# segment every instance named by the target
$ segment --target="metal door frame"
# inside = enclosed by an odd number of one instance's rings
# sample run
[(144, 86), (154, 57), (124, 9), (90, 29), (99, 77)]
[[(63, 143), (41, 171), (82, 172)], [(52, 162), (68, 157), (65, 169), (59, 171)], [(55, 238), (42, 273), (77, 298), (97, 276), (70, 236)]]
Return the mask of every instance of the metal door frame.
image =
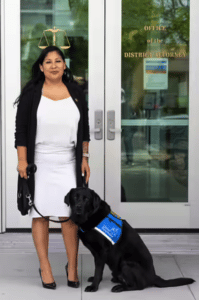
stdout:
[(1, 181), (0, 182), (0, 191), (1, 189), (0, 198), (0, 205), (1, 203), (0, 209), (0, 233), (4, 233), (6, 229), (6, 176), (5, 178), (6, 170), (6, 160), (5, 133), (5, 104), (4, 100), (5, 96), (5, 84), (4, 80), (5, 72), (5, 60), (4, 62), (5, 54), (5, 0), (1, 0), (1, 54), (1, 105), (0, 110), (1, 116), (0, 121), (1, 119), (1, 130), (0, 135), (1, 143), (0, 158), (1, 156), (0, 167), (1, 172), (0, 177)]
[[(89, 75), (91, 84), (89, 86), (89, 97), (90, 101), (89, 114), (91, 133), (90, 153), (91, 153), (90, 165), (91, 169), (91, 175), (89, 187), (93, 189), (104, 199), (108, 202), (117, 213), (129, 219), (133, 219), (133, 225), (140, 228), (148, 226), (143, 223), (144, 218), (143, 211), (147, 209), (148, 224), (154, 216), (153, 212), (159, 205), (159, 212), (165, 212), (172, 217), (174, 210), (178, 210), (179, 217), (176, 223), (164, 221), (162, 215), (158, 213), (159, 223), (152, 227), (173, 228), (199, 228), (199, 221), (198, 217), (199, 205), (198, 197), (199, 193), (199, 186), (198, 182), (199, 174), (199, 161), (198, 157), (199, 141), (197, 131), (194, 129), (199, 127), (199, 120), (197, 112), (199, 111), (199, 103), (198, 99), (199, 91), (199, 71), (199, 63), (197, 50), (199, 45), (197, 24), (198, 20), (197, 12), (199, 9), (199, 4), (196, 0), (192, 0), (190, 8), (190, 78), (189, 85), (190, 89), (189, 114), (189, 175), (188, 204), (180, 204), (172, 203), (169, 209), (168, 204), (162, 203), (157, 205), (150, 204), (149, 211), (146, 204), (139, 204), (133, 203), (129, 211), (128, 203), (119, 203), (120, 197), (120, 156), (112, 149), (121, 149), (120, 137), (117, 133), (114, 146), (107, 139), (106, 127), (107, 121), (107, 111), (115, 108), (115, 103), (120, 103), (120, 89), (121, 77), (120, 73), (121, 67), (120, 63), (121, 55), (120, 49), (121, 41), (121, 0), (95, 0), (95, 4), (90, 0), (89, 11), (96, 10), (96, 6), (101, 19), (106, 18), (102, 28), (96, 21), (96, 18), (90, 14), (89, 30), (93, 40), (97, 35), (96, 42), (100, 47), (95, 48), (93, 43), (89, 45), (89, 61), (94, 60), (89, 69)], [(13, 183), (8, 175), (14, 170), (18, 159), (9, 156), (11, 149), (13, 156), (16, 155), (16, 150), (13, 145), (13, 125), (11, 119), (15, 115), (15, 111), (11, 113), (9, 111), (14, 100), (20, 92), (20, 0), (1, 0), (1, 126), (2, 130), (1, 141), (1, 196), (0, 233), (6, 231), (6, 215), (8, 219), (8, 212), (6, 212), (6, 203), (12, 195), (16, 195), (16, 185), (17, 174), (16, 172)], [(103, 132), (105, 135), (105, 141), (100, 142), (94, 139), (94, 111), (98, 109), (104, 109), (105, 106), (105, 129)], [(116, 109), (116, 128), (121, 128), (120, 111), (120, 105)], [(27, 226), (25, 221), (20, 221), (16, 227), (22, 228)], [(17, 79), (12, 82), (8, 81), (11, 71), (12, 77)], [(105, 40), (104, 39), (104, 26), (106, 26)], [(104, 170), (105, 165), (105, 183), (103, 174)], [(110, 160), (112, 155), (114, 158), (114, 162)], [(103, 76), (105, 66), (105, 81)], [(13, 48), (12, 43), (15, 43), (14, 52)], [(12, 61), (8, 58), (12, 56)], [(181, 225), (178, 220), (182, 220)], [(141, 205), (144, 209), (140, 210)], [(104, 165), (104, 156), (106, 160)], [(117, 192), (114, 195), (113, 190)], [(96, 65), (96, 57), (98, 60)], [(93, 80), (96, 76), (97, 80)], [(104, 97), (106, 101), (104, 105)]]

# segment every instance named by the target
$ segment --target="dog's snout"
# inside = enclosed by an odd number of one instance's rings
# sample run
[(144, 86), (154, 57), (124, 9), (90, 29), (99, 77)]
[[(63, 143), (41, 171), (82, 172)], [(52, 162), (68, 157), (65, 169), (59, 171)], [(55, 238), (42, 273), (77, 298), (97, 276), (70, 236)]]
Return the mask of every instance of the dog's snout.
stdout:
[(76, 203), (76, 214), (81, 214), (82, 210), (82, 206), (79, 202), (77, 205)]

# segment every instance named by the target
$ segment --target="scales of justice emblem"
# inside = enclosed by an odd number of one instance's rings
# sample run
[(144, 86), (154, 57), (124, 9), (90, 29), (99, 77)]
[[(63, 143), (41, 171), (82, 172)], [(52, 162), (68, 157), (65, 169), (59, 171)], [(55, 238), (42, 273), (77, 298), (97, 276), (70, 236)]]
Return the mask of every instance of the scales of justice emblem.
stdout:
[[(39, 48), (44, 49), (49, 46), (49, 43), (47, 38), (45, 32), (52, 32), (53, 34), (53, 45), (56, 46), (56, 34), (59, 32), (63, 32), (63, 39), (66, 38), (68, 45), (64, 45), (58, 46), (62, 49), (69, 49), (71, 46), (65, 30), (59, 29), (54, 26), (54, 28), (52, 29), (48, 29), (43, 31), (43, 34), (38, 45)], [(46, 46), (40, 45), (42, 41), (42, 39), (46, 39), (45, 40), (47, 44)]]

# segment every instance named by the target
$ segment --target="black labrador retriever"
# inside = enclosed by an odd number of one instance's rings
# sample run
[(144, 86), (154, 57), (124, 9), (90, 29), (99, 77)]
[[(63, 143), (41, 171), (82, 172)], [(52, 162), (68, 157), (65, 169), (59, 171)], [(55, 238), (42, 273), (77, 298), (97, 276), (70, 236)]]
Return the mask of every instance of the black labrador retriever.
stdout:
[[(122, 219), (112, 212), (110, 207), (106, 202), (101, 200), (99, 196), (92, 190), (88, 188), (73, 188), (65, 197), (64, 202), (71, 207), (71, 218), (73, 222), (79, 226), (78, 234), (85, 246), (90, 250), (94, 257), (95, 265), (95, 275), (87, 280), (93, 283), (85, 288), (85, 292), (93, 292), (97, 291), (102, 278), (104, 266), (107, 264), (112, 272), (112, 281), (120, 284), (114, 286), (111, 291), (114, 292), (119, 292), (133, 290), (141, 290), (145, 288), (154, 286), (159, 287), (171, 287), (185, 285), (195, 282), (195, 280), (188, 278), (181, 278), (165, 280), (156, 275), (151, 254), (146, 246), (138, 234), (126, 221)], [(120, 231), (120, 237), (114, 234)], [(113, 228), (109, 227), (113, 224)], [(105, 231), (103, 232), (103, 227)]]

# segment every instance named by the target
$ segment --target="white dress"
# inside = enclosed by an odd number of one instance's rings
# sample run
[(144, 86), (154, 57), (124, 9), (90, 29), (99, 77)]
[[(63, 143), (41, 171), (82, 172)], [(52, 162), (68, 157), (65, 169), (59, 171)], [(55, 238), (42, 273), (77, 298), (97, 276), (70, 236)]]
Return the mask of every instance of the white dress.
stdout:
[[(76, 169), (75, 148), (77, 140), (77, 133), (80, 116), (79, 110), (71, 97), (55, 101), (48, 98), (42, 95), (37, 111), (37, 126), (35, 148), (35, 163), (37, 167), (37, 170), (35, 174), (35, 185), (34, 202), (36, 207), (41, 214), (45, 216), (65, 217), (69, 217), (71, 212), (70, 206), (67, 206), (64, 202), (64, 198), (71, 188), (76, 188)], [(28, 215), (33, 218), (37, 217), (41, 217), (32, 207)]]

